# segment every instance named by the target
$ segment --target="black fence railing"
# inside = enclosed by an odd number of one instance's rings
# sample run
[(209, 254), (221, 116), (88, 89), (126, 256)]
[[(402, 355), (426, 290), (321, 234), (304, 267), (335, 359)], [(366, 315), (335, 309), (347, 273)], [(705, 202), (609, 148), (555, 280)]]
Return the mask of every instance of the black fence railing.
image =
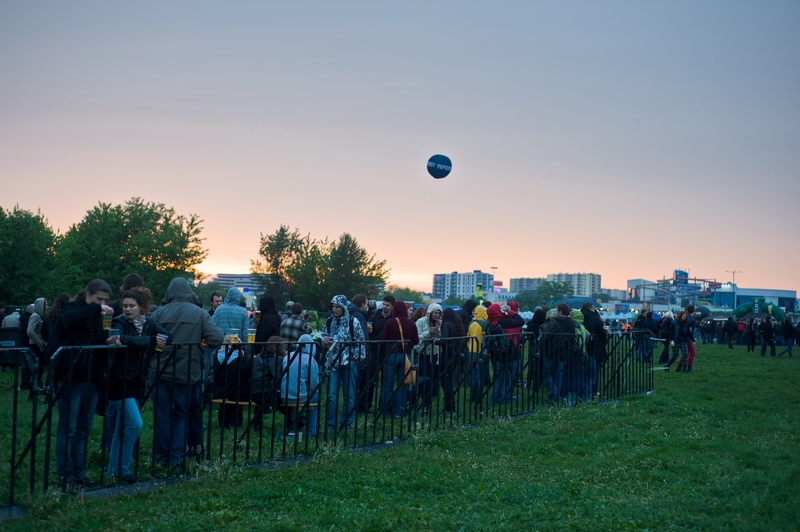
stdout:
[(61, 348), (52, 359), (45, 385), (20, 391), (22, 369), (27, 362), (27, 348), (0, 348), (1, 422), (8, 427), (0, 432), (0, 451), (5, 469), (0, 480), (0, 501), (13, 505), (21, 494), (53, 489), (76, 490), (178, 474), (192, 469), (194, 463), (219, 459), (240, 465), (308, 454), (326, 446), (356, 447), (406, 439), (411, 433), (471, 425), (481, 419), (526, 414), (546, 405), (572, 406), (587, 402), (604, 402), (653, 391), (653, 349), (660, 344), (627, 334), (609, 335), (606, 340), (543, 333), (537, 337), (525, 334), (510, 337), (506, 351), (488, 352), (489, 336), (481, 344), (467, 337), (425, 340), (409, 356), (395, 349), (394, 343), (366, 342), (367, 360), (343, 360), (318, 343), (304, 344), (284, 357), (273, 356), (282, 349), (276, 344), (226, 344), (214, 351), (197, 344), (176, 345), (142, 355), (122, 347), (96, 346)]

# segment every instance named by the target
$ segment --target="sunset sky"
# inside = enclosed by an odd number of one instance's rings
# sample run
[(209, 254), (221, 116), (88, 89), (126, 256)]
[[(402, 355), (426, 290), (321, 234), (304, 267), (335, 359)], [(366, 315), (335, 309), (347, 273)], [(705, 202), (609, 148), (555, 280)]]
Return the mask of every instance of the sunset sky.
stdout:
[[(348, 232), (391, 268), (391, 282), (429, 292), (433, 273), (495, 269), (498, 280), (563, 272), (601, 273), (604, 288), (625, 288), (628, 279), (662, 279), (679, 267), (693, 276), (730, 282), (734, 270), (740, 287), (800, 290), (798, 225), (800, 178), (800, 1), (570, 1), (312, 2), (232, 1), (109, 2), (25, 0), (0, 2), (0, 207), (39, 210), (62, 233), (99, 202), (118, 204), (136, 196), (202, 217), (209, 256), (199, 269), (207, 273), (245, 273), (257, 255), (259, 238), (284, 224), (320, 239)], [(454, 168), (447, 178), (435, 181), (425, 171), (428, 157), (440, 153), (450, 157)]]

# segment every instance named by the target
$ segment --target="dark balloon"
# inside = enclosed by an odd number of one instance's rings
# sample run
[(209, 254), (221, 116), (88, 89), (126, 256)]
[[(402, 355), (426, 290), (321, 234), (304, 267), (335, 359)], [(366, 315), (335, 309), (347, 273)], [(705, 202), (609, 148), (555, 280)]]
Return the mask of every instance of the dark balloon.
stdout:
[(430, 175), (436, 179), (440, 179), (446, 177), (451, 171), (452, 166), (451, 161), (447, 156), (437, 154), (430, 158), (427, 164), (427, 168)]

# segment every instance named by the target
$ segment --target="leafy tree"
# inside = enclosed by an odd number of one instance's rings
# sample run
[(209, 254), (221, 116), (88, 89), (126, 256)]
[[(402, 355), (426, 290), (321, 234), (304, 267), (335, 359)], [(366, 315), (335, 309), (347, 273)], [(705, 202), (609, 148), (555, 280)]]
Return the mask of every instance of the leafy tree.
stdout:
[(73, 293), (83, 287), (86, 282), (94, 278), (106, 279), (113, 287), (119, 286), (128, 273), (137, 273), (143, 276), (156, 301), (164, 295), (171, 278), (181, 276), (193, 279), (195, 267), (207, 256), (207, 251), (202, 247), (201, 228), (202, 221), (194, 214), (187, 216), (177, 215), (173, 209), (159, 203), (146, 202), (139, 198), (133, 198), (123, 205), (100, 204), (89, 211), (81, 222), (70, 227), (56, 247), (60, 281)]
[(54, 275), (56, 235), (40, 211), (35, 214), (16, 206), (8, 211), (0, 207), (0, 300), (10, 304), (29, 304), (39, 297), (46, 297), (51, 301), (60, 290), (60, 286), (56, 288)]
[(397, 300), (406, 301), (410, 301), (421, 304), (424, 303), (424, 296), (423, 292), (413, 290), (407, 287), (402, 287), (395, 285), (388, 285), (383, 293), (393, 295)]
[(442, 300), (442, 305), (447, 306), (457, 306), (461, 307), (466, 302), (460, 298), (456, 296), (450, 296), (443, 301)]
[(572, 286), (567, 283), (558, 282), (544, 281), (536, 290), (519, 292), (515, 299), (520, 305), (520, 310), (532, 311), (537, 306), (547, 307), (552, 308), (557, 301), (568, 298), (573, 296), (574, 291)]
[(386, 260), (377, 261), (374, 254), (370, 255), (351, 235), (345, 233), (340, 236), (339, 240), (331, 244), (328, 259), (328, 265), (325, 282), (329, 295), (344, 294), (349, 298), (358, 293), (362, 293), (369, 298), (374, 298), (379, 294), (387, 279), (389, 272), (386, 268)]
[[(294, 297), (294, 286), (286, 271), (294, 264), (302, 248), (304, 240), (300, 235), (298, 229), (290, 230), (288, 226), (282, 225), (273, 234), (265, 236), (262, 232), (260, 236), (259, 254), (263, 260), (251, 261), (251, 273), (257, 275), (260, 292), (272, 295), (275, 299), (277, 307), (281, 309), (285, 302)], [(310, 236), (305, 238), (310, 241)]]
[(330, 245), (327, 239), (321, 242), (311, 239), (309, 235), (300, 241), (296, 260), (287, 268), (286, 275), (292, 282), (293, 289), (292, 294), (293, 301), (302, 303), (305, 307), (310, 308), (325, 309), (333, 294), (328, 293), (325, 283)]

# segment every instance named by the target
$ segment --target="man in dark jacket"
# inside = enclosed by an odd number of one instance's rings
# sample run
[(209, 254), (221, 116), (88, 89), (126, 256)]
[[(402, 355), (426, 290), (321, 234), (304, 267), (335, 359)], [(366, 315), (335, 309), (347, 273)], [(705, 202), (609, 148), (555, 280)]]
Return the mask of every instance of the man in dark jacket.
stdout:
[(767, 347), (769, 344), (771, 351), (771, 356), (776, 357), (776, 349), (774, 337), (774, 328), (771, 322), (770, 315), (763, 318), (759, 328), (761, 335), (761, 356), (765, 356)]
[(556, 308), (556, 314), (549, 319), (544, 326), (542, 332), (542, 349), (544, 358), (543, 367), (545, 385), (548, 391), (548, 404), (560, 404), (560, 392), (566, 359), (573, 353), (574, 337), (578, 326), (570, 316), (572, 309), (565, 303), (559, 303)]
[(733, 318), (729, 316), (725, 323), (724, 328), (725, 335), (727, 344), (729, 349), (733, 349), (733, 344), (734, 340), (737, 330), (737, 325)]
[(172, 279), (162, 306), (150, 316), (158, 324), (170, 332), (170, 344), (157, 356), (153, 356), (149, 373), (154, 380), (152, 397), (155, 422), (154, 444), (156, 459), (160, 465), (178, 467), (183, 466), (187, 441), (193, 453), (202, 452), (202, 422), (200, 408), (200, 396), (203, 372), (208, 370), (204, 352), (199, 346), (204, 339), (211, 351), (223, 344), (224, 333), (212, 320), (211, 316), (198, 305), (199, 301), (186, 278), (179, 277)]

